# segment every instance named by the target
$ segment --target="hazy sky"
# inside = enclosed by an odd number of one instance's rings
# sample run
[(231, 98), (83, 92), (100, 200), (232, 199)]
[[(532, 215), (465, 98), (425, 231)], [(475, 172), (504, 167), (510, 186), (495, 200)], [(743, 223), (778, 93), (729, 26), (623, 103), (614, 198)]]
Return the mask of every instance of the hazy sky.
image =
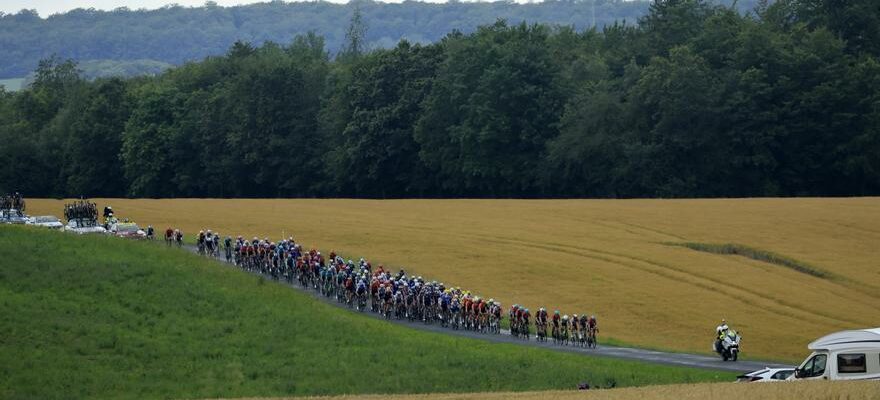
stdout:
[[(207, 0), (82, 0), (0, 0), (0, 11), (7, 13), (15, 13), (22, 9), (36, 9), (39, 13), (43, 17), (77, 8), (92, 8), (104, 10), (110, 10), (124, 6), (134, 9), (142, 8), (155, 9), (171, 3), (175, 3), (185, 6), (202, 6)], [(261, 1), (255, 0), (215, 0), (216, 3), (222, 6), (227, 6), (256, 3)], [(347, 0), (328, 0), (335, 2), (343, 3)], [(383, 0), (387, 2), (397, 2), (401, 0)]]

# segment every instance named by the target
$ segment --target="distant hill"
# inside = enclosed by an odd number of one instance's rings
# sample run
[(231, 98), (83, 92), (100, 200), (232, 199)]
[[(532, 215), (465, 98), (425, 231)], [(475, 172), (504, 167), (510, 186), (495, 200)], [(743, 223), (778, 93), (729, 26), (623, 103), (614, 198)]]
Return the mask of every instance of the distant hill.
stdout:
[[(130, 60), (149, 59), (171, 64), (176, 64), (224, 53), (237, 39), (259, 44), (265, 41), (289, 43), (295, 35), (312, 31), (324, 37), (329, 50), (335, 54), (345, 37), (344, 32), (355, 5), (360, 7), (368, 27), (367, 42), (372, 47), (389, 47), (404, 38), (412, 42), (433, 42), (454, 30), (470, 32), (480, 25), (491, 23), (500, 18), (515, 22), (524, 21), (568, 25), (581, 29), (595, 25), (600, 27), (622, 21), (632, 24), (648, 10), (649, 1), (597, 0), (572, 0), (522, 4), (507, 2), (460, 3), (456, 1), (440, 4), (411, 1), (395, 4), (360, 1), (342, 5), (322, 1), (287, 3), (280, 1), (233, 7), (219, 7), (209, 2), (203, 7), (168, 6), (157, 10), (131, 10), (124, 8), (108, 11), (79, 9), (42, 19), (35, 11), (25, 10), (15, 14), (0, 15), (0, 79), (22, 77), (35, 69), (38, 61), (53, 54), (77, 60)], [(750, 10), (755, 0), (737, 2), (739, 10)]]
[(146, 59), (139, 59), (137, 60), (86, 60), (79, 63), (78, 68), (82, 71), (82, 75), (85, 79), (92, 80), (104, 77), (130, 77), (148, 75), (158, 75), (174, 65), (164, 62)]
[[(127, 78), (139, 76), (155, 76), (174, 66), (168, 63), (152, 60), (140, 59), (142, 60), (87, 60), (81, 61), (75, 66), (80, 72), (80, 76), (85, 79), (91, 81), (100, 78), (116, 77)], [(34, 79), (34, 73), (32, 72), (21, 78), (0, 79), (0, 86), (4, 86), (7, 91), (18, 91), (28, 86)]]
[(8, 91), (15, 91), (19, 90), (23, 87), (25, 79), (23, 78), (12, 78), (8, 79), (0, 79), (0, 87), (2, 87)]

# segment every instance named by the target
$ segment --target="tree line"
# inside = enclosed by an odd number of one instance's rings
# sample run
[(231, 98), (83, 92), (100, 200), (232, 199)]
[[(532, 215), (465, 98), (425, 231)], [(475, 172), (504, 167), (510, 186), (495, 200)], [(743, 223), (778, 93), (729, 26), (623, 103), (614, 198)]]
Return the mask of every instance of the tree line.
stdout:
[(289, 44), (236, 42), (225, 54), (175, 68), (155, 77), (84, 80), (73, 62), (52, 58), (41, 61), (30, 88), (16, 93), (0, 92), (0, 189), (20, 191), (30, 196), (248, 197), (676, 197), (880, 195), (880, 10), (872, 0), (856, 0), (843, 7), (831, 0), (781, 0), (745, 14), (698, 0), (657, 0), (635, 25), (615, 23), (600, 30), (498, 21), (467, 34), (454, 31), (432, 44), (416, 44), (403, 40), (391, 49), (366, 50), (362, 27), (350, 25), (343, 49), (333, 57), (321, 35), (299, 35)]

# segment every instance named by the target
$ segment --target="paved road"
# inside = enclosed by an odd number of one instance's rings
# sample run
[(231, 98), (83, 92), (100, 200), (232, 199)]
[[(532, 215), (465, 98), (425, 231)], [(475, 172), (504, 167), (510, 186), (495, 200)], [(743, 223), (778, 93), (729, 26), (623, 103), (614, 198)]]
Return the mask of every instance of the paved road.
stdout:
[[(469, 331), (444, 328), (434, 324), (428, 325), (422, 323), (397, 320), (392, 319), (386, 321), (416, 329), (494, 342), (506, 343), (543, 348), (551, 350), (594, 356), (606, 357), (662, 364), (732, 372), (748, 372), (768, 367), (793, 367), (788, 365), (771, 362), (751, 361), (723, 362), (720, 357), (692, 354), (666, 352), (643, 349), (602, 345), (594, 349), (588, 349), (577, 347), (553, 345), (552, 341), (544, 342), (538, 342), (534, 340), (524, 340), (510, 336), (507, 330), (498, 335), (484, 334)], [(276, 283), (291, 287), (316, 299), (350, 312), (358, 312), (344, 306), (333, 299), (321, 295), (313, 290), (302, 288), (297, 282), (291, 285), (282, 280)], [(380, 315), (365, 311), (362, 315), (384, 320)], [(218, 261), (224, 266), (239, 269), (219, 257)], [(186, 246), (189, 251), (196, 252), (196, 247)], [(707, 342), (707, 347), (711, 345)]]

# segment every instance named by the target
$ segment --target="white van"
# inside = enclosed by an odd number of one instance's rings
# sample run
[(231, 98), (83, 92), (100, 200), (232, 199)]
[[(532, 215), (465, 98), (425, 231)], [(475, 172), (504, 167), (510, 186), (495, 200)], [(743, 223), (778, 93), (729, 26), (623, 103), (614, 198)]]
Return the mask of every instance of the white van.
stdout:
[(843, 331), (825, 336), (809, 344), (808, 348), (814, 352), (795, 370), (790, 380), (813, 379), (840, 380), (880, 380), (880, 328)]

